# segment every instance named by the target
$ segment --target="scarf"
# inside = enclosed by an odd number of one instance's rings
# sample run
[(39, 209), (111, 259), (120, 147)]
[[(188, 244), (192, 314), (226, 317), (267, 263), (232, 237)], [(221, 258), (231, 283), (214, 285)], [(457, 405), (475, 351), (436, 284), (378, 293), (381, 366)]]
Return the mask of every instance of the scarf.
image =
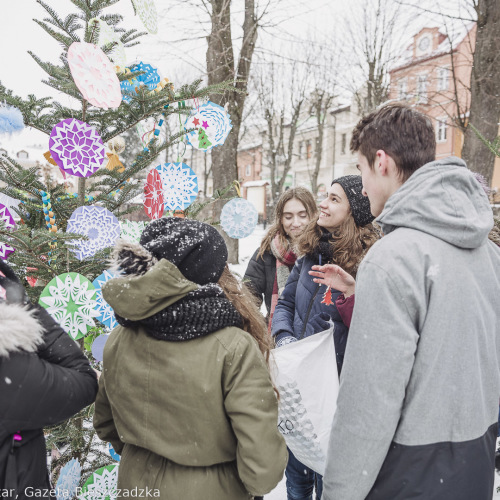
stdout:
[(178, 301), (152, 316), (138, 321), (132, 321), (121, 317), (115, 314), (118, 323), (125, 327), (143, 327), (149, 335), (159, 340), (172, 341), (183, 341), (201, 337), (230, 326), (242, 327), (242, 319), (240, 314), (227, 298), (221, 288), (215, 284), (207, 284), (188, 294)]
[(316, 262), (320, 265), (324, 265), (332, 261), (334, 252), (331, 240), (331, 233), (325, 229), (321, 227), (322, 233), (318, 244), (314, 249), (309, 255)]
[(284, 289), (289, 276), (297, 258), (296, 254), (292, 250), (287, 240), (286, 246), (282, 246), (282, 241), (278, 233), (272, 240), (270, 245), (272, 253), (276, 259), (276, 272), (273, 286), (273, 290), (271, 302), (271, 307), (269, 315), (268, 330), (271, 333), (272, 318), (279, 298)]

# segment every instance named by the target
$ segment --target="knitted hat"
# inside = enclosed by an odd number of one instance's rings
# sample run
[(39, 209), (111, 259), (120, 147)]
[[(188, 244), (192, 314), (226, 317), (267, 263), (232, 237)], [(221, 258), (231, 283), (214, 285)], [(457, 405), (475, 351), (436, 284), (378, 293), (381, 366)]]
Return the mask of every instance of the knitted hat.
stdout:
[(361, 227), (366, 225), (373, 221), (375, 217), (371, 214), (370, 205), (368, 198), (362, 194), (362, 188), (363, 188), (361, 176), (357, 175), (348, 175), (337, 178), (331, 184), (337, 183), (341, 185), (348, 199), (353, 217), (356, 225)]
[(155, 220), (146, 227), (141, 236), (140, 244), (158, 260), (164, 258), (176, 265), (183, 275), (189, 280), (201, 285), (209, 283), (217, 283), (224, 269), (228, 256), (227, 248), (223, 238), (213, 226), (191, 219), (168, 217)]

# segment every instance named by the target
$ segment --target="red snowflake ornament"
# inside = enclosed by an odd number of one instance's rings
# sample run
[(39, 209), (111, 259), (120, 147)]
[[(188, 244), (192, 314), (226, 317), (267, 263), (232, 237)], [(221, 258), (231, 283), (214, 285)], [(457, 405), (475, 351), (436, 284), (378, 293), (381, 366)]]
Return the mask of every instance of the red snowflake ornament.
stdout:
[(323, 296), (322, 304), (331, 305), (333, 304), (332, 297), (331, 288), (329, 287), (328, 286), (327, 290)]
[(154, 167), (148, 174), (144, 190), (145, 197), (144, 200), (144, 209), (149, 218), (154, 219), (152, 220), (162, 217), (164, 210), (164, 201), (162, 180), (158, 171)]

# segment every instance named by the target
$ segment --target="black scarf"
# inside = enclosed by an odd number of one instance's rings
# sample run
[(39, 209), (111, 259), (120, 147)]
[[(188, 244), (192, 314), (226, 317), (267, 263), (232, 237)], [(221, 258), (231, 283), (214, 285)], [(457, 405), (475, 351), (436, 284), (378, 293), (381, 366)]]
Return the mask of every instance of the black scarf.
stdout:
[(154, 315), (139, 321), (132, 321), (121, 317), (115, 314), (118, 323), (125, 327), (143, 327), (149, 335), (159, 340), (174, 341), (184, 341), (204, 336), (229, 326), (242, 327), (242, 321), (241, 316), (219, 286), (214, 284), (209, 284), (200, 287), (175, 303)]
[(330, 232), (323, 228), (321, 228), (322, 234), (319, 241), (318, 245), (308, 254), (313, 260), (319, 264), (320, 262), (319, 256), (321, 255), (321, 265), (324, 265), (332, 261), (334, 251)]

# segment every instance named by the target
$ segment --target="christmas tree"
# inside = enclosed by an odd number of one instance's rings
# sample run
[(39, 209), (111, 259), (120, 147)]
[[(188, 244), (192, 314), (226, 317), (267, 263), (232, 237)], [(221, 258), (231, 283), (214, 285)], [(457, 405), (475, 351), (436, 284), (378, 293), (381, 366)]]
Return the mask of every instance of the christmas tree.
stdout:
[[(34, 60), (48, 75), (44, 83), (71, 98), (76, 106), (68, 108), (50, 97), (39, 98), (31, 94), (26, 100), (0, 84), (0, 100), (8, 110), (18, 109), (21, 113), (25, 125), (47, 134), (47, 149), (57, 143), (67, 145), (69, 138), (74, 142), (72, 151), (66, 151), (68, 161), (78, 169), (78, 191), (75, 195), (67, 193), (64, 185), (54, 183), (49, 172), (40, 172), (37, 167), (23, 168), (16, 160), (5, 155), (0, 157), (0, 179), (5, 185), (0, 191), (17, 202), (0, 219), (0, 245), (3, 250), (15, 249), (9, 256), (10, 265), (25, 284), (31, 300), (37, 303), (46, 285), (62, 274), (77, 273), (91, 282), (103, 273), (111, 250), (109, 246), (96, 251), (78, 252), (84, 244), (90, 248), (100, 231), (107, 231), (106, 223), (85, 235), (68, 231), (70, 217), (79, 210), (104, 209), (120, 220), (135, 208), (126, 205), (143, 190), (143, 184), (133, 181), (134, 177), (153, 163), (160, 153), (183, 139), (183, 132), (169, 136), (168, 141), (161, 142), (156, 134), (133, 161), (126, 163), (123, 168), (105, 168), (106, 164), (103, 145), (134, 128), (137, 124), (149, 118), (166, 121), (171, 114), (189, 114), (190, 110), (184, 103), (191, 99), (201, 99), (234, 88), (231, 82), (203, 88), (201, 79), (176, 89), (164, 80), (156, 85), (155, 79), (140, 78), (150, 70), (132, 71), (118, 63), (123, 50), (136, 44), (146, 33), (122, 28), (122, 16), (107, 11), (120, 0), (71, 0), (75, 11), (63, 19), (47, 4), (38, 0), (47, 13), (46, 19), (34, 21), (63, 47), (58, 63), (45, 61), (30, 52)], [(92, 426), (93, 405), (65, 423), (47, 430), (48, 445), (60, 449), (61, 455), (52, 460), (53, 479), (57, 479), (57, 471), (73, 457), (80, 462), (84, 479), (94, 470), (112, 461), (95, 435)], [(78, 50), (100, 57), (99, 46), (108, 59), (99, 61), (105, 65), (111, 60), (122, 88), (123, 102), (109, 96), (110, 88), (116, 90), (116, 84), (106, 87), (98, 68), (90, 67), (93, 61), (80, 58), (79, 69), (71, 65), (72, 53)], [(95, 326), (78, 342), (96, 368), (102, 367), (89, 352), (92, 341), (106, 331), (94, 321)], [(56, 171), (61, 165), (61, 158), (54, 158), (56, 147), (47, 156)], [(97, 147), (104, 159), (100, 168), (95, 168)], [(13, 228), (13, 219), (17, 214), (19, 221)]]
[(212, 144), (209, 140), (203, 127), (201, 127), (198, 132), (199, 148), (202, 149), (208, 149)]

